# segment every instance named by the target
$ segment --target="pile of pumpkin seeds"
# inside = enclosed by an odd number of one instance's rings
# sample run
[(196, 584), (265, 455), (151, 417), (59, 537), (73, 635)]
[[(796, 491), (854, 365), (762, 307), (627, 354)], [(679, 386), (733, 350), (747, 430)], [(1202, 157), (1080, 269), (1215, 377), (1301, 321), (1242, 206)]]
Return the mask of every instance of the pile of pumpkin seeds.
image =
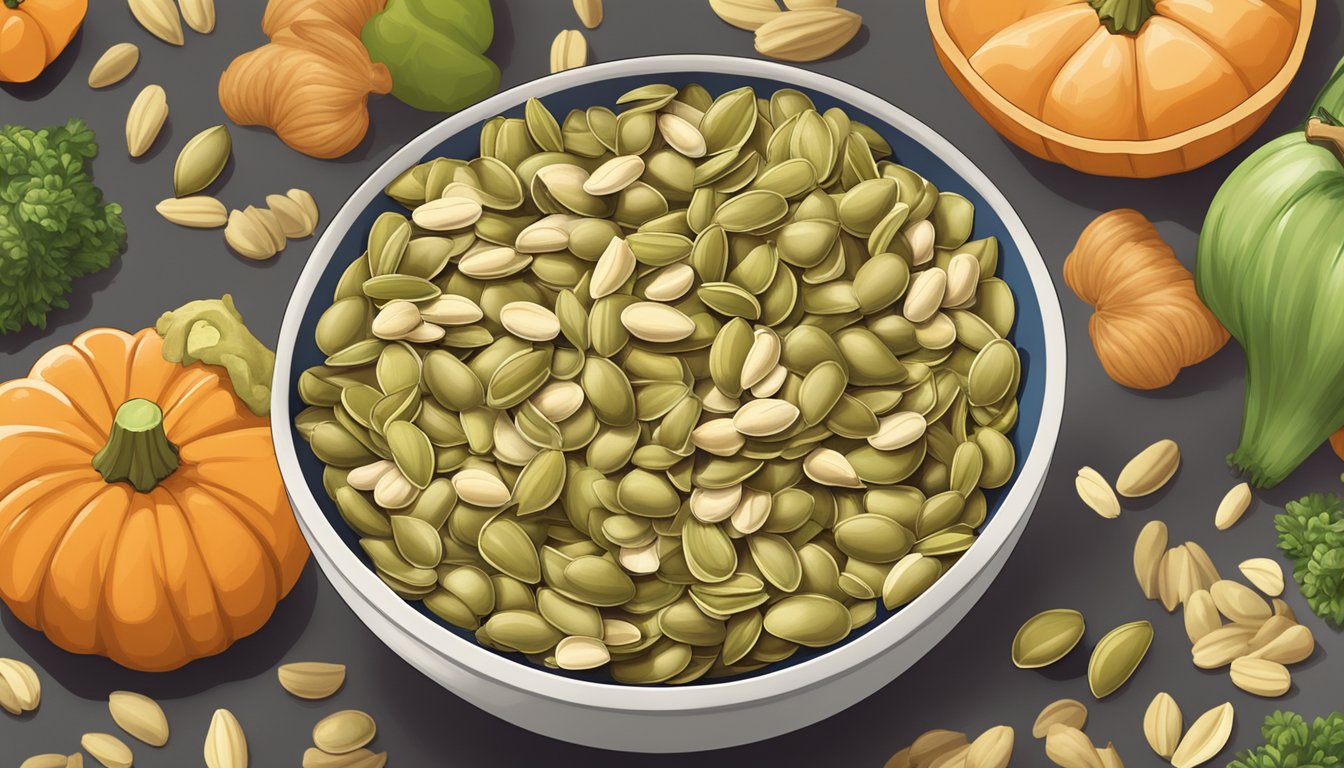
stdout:
[(699, 86), (646, 85), (621, 96), (616, 106), (572, 111), (560, 122), (537, 100), (528, 101), (523, 118), (497, 117), (483, 124), (477, 159), (436, 158), (407, 170), (386, 189), (410, 214), (384, 213), (372, 224), (366, 252), (351, 261), (316, 329), (316, 344), (329, 358), (300, 375), (298, 429), (327, 467), (323, 483), (386, 586), (499, 651), (523, 653), (535, 663), (572, 670), (604, 667), (622, 683), (678, 683), (755, 671), (806, 648), (830, 647), (878, 616), (878, 599), (893, 610), (920, 595), (973, 544), (988, 507), (981, 489), (1001, 487), (1012, 477), (1020, 360), (1007, 336), (1016, 312), (1008, 286), (995, 276), (999, 249), (994, 237), (971, 241), (973, 205), (891, 160), (889, 145), (872, 129), (789, 88), (761, 99), (748, 87), (713, 97)]

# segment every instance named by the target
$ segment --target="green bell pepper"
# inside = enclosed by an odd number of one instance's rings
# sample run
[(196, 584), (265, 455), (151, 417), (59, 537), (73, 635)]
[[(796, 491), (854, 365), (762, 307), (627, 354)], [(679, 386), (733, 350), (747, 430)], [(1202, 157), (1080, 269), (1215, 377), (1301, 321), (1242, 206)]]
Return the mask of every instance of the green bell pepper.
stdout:
[(1344, 423), (1344, 130), (1332, 116), (1344, 114), (1344, 71), (1338, 66), (1321, 93), (1304, 125), (1263, 145), (1238, 166), (1221, 187), (1210, 206), (1200, 237), (1195, 277), (1198, 295), (1246, 351), (1246, 392), (1240, 443), (1228, 462), (1248, 473), (1253, 484), (1267, 488), (1283, 480)]
[(387, 66), (392, 76), (393, 96), (413, 107), (428, 111), (445, 112), (456, 111), (494, 93), (499, 88), (500, 70), (485, 54), (493, 39), (494, 24), (489, 0), (389, 0), (384, 10), (372, 17), (362, 29), (362, 40), (372, 59)]

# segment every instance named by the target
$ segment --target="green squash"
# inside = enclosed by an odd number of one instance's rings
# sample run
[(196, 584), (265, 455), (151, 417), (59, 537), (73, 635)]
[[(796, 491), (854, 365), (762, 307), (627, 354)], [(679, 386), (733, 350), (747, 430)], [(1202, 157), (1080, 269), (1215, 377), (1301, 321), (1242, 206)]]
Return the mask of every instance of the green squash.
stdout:
[(492, 94), (499, 88), (500, 70), (485, 54), (493, 39), (494, 23), (489, 0), (389, 0), (384, 10), (373, 16), (363, 27), (361, 38), (373, 61), (382, 63), (388, 67), (393, 81), (392, 95), (411, 106), (425, 111), (448, 112), (459, 110)]
[(1198, 295), (1246, 351), (1245, 407), (1240, 443), (1228, 462), (1249, 474), (1252, 483), (1263, 488), (1279, 484), (1344, 423), (1344, 144), (1329, 139), (1330, 133), (1344, 137), (1344, 129), (1329, 126), (1335, 115), (1344, 115), (1344, 69), (1338, 66), (1313, 106), (1307, 123), (1259, 148), (1236, 168), (1214, 197), (1201, 232), (1195, 276)]

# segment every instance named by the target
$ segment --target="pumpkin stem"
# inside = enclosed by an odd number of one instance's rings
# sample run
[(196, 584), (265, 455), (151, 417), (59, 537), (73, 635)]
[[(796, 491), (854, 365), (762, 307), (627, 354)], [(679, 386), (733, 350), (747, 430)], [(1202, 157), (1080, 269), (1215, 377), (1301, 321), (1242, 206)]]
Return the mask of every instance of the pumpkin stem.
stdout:
[(168, 440), (163, 427), (163, 414), (159, 406), (148, 400), (136, 398), (127, 401), (118, 408), (106, 445), (92, 458), (92, 465), (108, 483), (127, 482), (140, 492), (147, 493), (179, 467), (178, 448)]
[(1113, 34), (1137, 34), (1149, 17), (1155, 15), (1154, 0), (1089, 0), (1089, 4), (1097, 13), (1103, 26)]
[(25, 0), (4, 0), (4, 4), (11, 9), (17, 9)]
[(1318, 116), (1313, 116), (1307, 122), (1305, 129), (1305, 135), (1308, 140), (1332, 150), (1341, 163), (1344, 164), (1344, 127), (1336, 123), (1334, 124)]

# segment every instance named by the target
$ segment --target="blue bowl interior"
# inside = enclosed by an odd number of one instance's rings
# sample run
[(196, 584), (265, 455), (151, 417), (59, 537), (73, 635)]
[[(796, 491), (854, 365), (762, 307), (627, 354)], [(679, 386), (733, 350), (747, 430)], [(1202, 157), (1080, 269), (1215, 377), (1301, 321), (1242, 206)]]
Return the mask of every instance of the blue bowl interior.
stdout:
[[(892, 146), (895, 160), (925, 176), (942, 191), (954, 191), (966, 197), (977, 207), (973, 238), (998, 236), (1000, 244), (999, 275), (1011, 287), (1017, 302), (1017, 319), (1011, 336), (1023, 359), (1018, 422), (1011, 438), (1017, 454), (1014, 481), (1037, 434), (1043, 404), (1045, 369), (1034, 361), (1044, 359), (1046, 347), (1041, 314), (1027, 269), (1003, 222), (979, 194), (938, 157), (909, 136), (871, 115), (821, 92), (803, 89), (821, 111), (831, 107), (842, 107), (850, 117), (876, 129)], [(364, 251), (369, 230), (376, 217), (386, 211), (405, 212), (401, 206), (387, 196), (380, 196), (343, 236), (336, 253), (322, 275), (305, 313), (296, 339), (290, 386), (290, 408), (295, 415), (305, 407), (297, 391), (298, 376), (309, 367), (323, 363), (324, 356), (313, 341), (316, 323), (330, 301), (343, 270)], [(794, 84), (774, 80), (723, 75), (707, 72), (679, 72), (658, 76), (629, 76), (577, 86), (540, 99), (560, 119), (571, 110), (603, 105), (616, 109), (615, 100), (628, 90), (656, 81), (679, 86), (698, 82), (715, 95), (748, 85), (763, 95)], [(344, 522), (322, 486), (323, 465), (295, 431), (298, 460), (311, 493), (342, 540), (363, 562), (369, 562), (358, 544), (359, 537)], [(470, 159), (479, 155), (479, 123), (445, 140), (423, 158), (444, 157)], [(844, 644), (824, 649), (802, 648), (789, 659), (736, 678), (701, 679), (692, 685), (756, 676), (803, 662)], [(409, 605), (458, 636), (475, 643), (473, 634), (448, 624), (416, 602)], [(599, 682), (613, 683), (608, 673), (546, 670), (555, 674)], [(892, 614), (878, 602), (878, 619), (851, 634), (847, 643), (878, 626)], [(1006, 488), (986, 492), (991, 520), (1001, 503)], [(504, 113), (510, 117), (523, 117), (522, 104)], [(503, 654), (524, 664), (531, 664), (517, 654)]]

